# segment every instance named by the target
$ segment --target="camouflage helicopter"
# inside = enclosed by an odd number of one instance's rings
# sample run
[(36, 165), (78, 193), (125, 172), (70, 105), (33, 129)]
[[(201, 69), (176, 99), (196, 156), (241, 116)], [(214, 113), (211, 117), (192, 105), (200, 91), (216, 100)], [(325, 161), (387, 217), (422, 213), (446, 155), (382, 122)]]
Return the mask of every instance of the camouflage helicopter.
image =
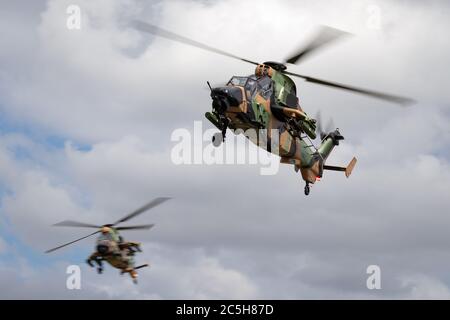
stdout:
[[(213, 144), (218, 147), (225, 139), (227, 128), (239, 133), (243, 133), (254, 143), (272, 153), (279, 155), (282, 163), (293, 165), (296, 172), (300, 171), (303, 179), (306, 183), (304, 190), (305, 195), (310, 194), (310, 185), (321, 179), (324, 170), (343, 171), (349, 177), (357, 161), (355, 157), (344, 167), (326, 165), (325, 162), (332, 151), (344, 138), (337, 128), (328, 132), (323, 131), (320, 121), (309, 116), (300, 106), (295, 83), (289, 76), (301, 78), (308, 82), (361, 94), (368, 96), (403, 105), (413, 103), (411, 99), (328, 81), (292, 72), (287, 70), (287, 64), (296, 64), (320, 48), (340, 38), (349, 33), (329, 27), (322, 26), (317, 34), (308, 45), (288, 58), (283, 63), (272, 61), (260, 63), (223, 51), (142, 21), (133, 21), (132, 25), (137, 30), (179, 42), (221, 55), (240, 60), (244, 62), (256, 65), (254, 74), (247, 76), (233, 76), (225, 86), (212, 88), (208, 81), (212, 102), (212, 112), (206, 112), (205, 117), (221, 131), (213, 136)], [(249, 129), (259, 130), (256, 139), (246, 134)], [(311, 140), (315, 140), (318, 132), (321, 142), (317, 148)], [(276, 138), (277, 142), (273, 148), (272, 140)], [(272, 136), (273, 131), (277, 132), (277, 136)]]
[(103, 261), (107, 262), (112, 266), (121, 270), (121, 274), (129, 273), (134, 283), (137, 283), (138, 274), (136, 270), (150, 266), (146, 264), (135, 266), (134, 256), (138, 252), (142, 252), (139, 242), (125, 241), (123, 237), (119, 234), (119, 231), (126, 230), (139, 230), (152, 228), (154, 224), (130, 226), (123, 226), (115, 227), (119, 224), (125, 222), (150, 209), (170, 199), (166, 197), (161, 197), (155, 199), (149, 203), (111, 224), (106, 224), (101, 226), (80, 222), (68, 220), (62, 221), (53, 226), (97, 228), (98, 230), (88, 235), (46, 251), (46, 253), (49, 253), (79, 241), (94, 235), (99, 234), (96, 243), (96, 251), (90, 255), (86, 261), (90, 267), (95, 267), (94, 262), (97, 266), (97, 270), (100, 275), (103, 271)]

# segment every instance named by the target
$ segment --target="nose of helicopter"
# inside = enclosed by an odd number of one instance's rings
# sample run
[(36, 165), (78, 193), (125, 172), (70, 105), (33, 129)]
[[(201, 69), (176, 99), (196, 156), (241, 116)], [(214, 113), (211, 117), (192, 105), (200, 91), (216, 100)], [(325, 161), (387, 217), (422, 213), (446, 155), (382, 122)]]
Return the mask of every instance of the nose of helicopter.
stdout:
[(102, 255), (106, 254), (109, 250), (109, 249), (108, 245), (107, 245), (103, 243), (102, 244), (98, 244), (97, 247), (97, 252)]
[(238, 86), (227, 86), (223, 87), (219, 87), (211, 89), (211, 97), (213, 100), (213, 108), (220, 112), (224, 112), (230, 107), (236, 107), (240, 105), (243, 100), (242, 91)]

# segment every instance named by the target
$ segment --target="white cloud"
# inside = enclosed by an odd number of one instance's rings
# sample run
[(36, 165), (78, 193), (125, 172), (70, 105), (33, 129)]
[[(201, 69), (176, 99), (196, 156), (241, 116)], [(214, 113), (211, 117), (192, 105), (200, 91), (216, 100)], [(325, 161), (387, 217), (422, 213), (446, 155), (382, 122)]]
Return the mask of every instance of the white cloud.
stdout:
[[(71, 1), (49, 1), (46, 11), (42, 13), (39, 25), (30, 24), (33, 49), (23, 47), (19, 56), (8, 50), (5, 56), (7, 61), (0, 88), (6, 100), (8, 113), (16, 118), (41, 127), (46, 130), (90, 142), (120, 138), (124, 135), (135, 134), (154, 140), (153, 147), (160, 147), (166, 144), (156, 138), (160, 134), (167, 135), (174, 128), (187, 123), (187, 119), (201, 119), (210, 105), (209, 93), (204, 89), (206, 80), (224, 82), (233, 74), (249, 74), (254, 68), (240, 62), (207, 53), (162, 39), (145, 36), (127, 27), (126, 22), (136, 16), (207, 43), (255, 60), (281, 60), (309, 37), (315, 24), (324, 23), (351, 31), (358, 35), (327, 50), (292, 70), (338, 81), (412, 95), (419, 100), (443, 102), (449, 99), (445, 84), (449, 79), (441, 66), (450, 48), (447, 37), (441, 36), (449, 24), (437, 11), (413, 5), (406, 9), (401, 5), (382, 1), (378, 3), (383, 10), (389, 35), (366, 28), (367, 4), (356, 0), (337, 10), (335, 6), (294, 2), (279, 2), (270, 5), (270, 15), (265, 5), (258, 1), (222, 1), (209, 5), (193, 1), (173, 1), (146, 5), (128, 0), (120, 0), (112, 2), (78, 1), (84, 16), (82, 31), (70, 31), (65, 28), (65, 9)], [(337, 122), (348, 131), (358, 126), (358, 118), (367, 127), (374, 128), (375, 123), (392, 115), (384, 104), (350, 94), (298, 82), (301, 100), (306, 110), (314, 113), (319, 108), (336, 117)], [(31, 44), (21, 42), (4, 46), (7, 50)], [(393, 22), (403, 18), (413, 20), (414, 24), (397, 24)], [(17, 77), (16, 70), (24, 65), (26, 77)], [(141, 55), (131, 56), (125, 51), (140, 48)], [(299, 12), (291, 20), (292, 12)]]
[(410, 291), (409, 299), (444, 299), (446, 300), (450, 298), (450, 292), (449, 288), (446, 284), (439, 280), (429, 276), (425, 275), (415, 275), (408, 277), (404, 277), (402, 281), (403, 286), (408, 288)]
[[(66, 253), (89, 254), (92, 244), (88, 239), (77, 246), (43, 258), (45, 267), (37, 267), (30, 256), (14, 249), (14, 262), (21, 264), (20, 272), (2, 262), (1, 286), (15, 287), (6, 297), (123, 298), (323, 298), (447, 297), (446, 265), (450, 262), (447, 255), (450, 175), (448, 147), (450, 143), (447, 79), (449, 40), (441, 36), (449, 24), (436, 9), (412, 4), (407, 9), (392, 3), (378, 2), (385, 13), (381, 32), (365, 29), (365, 2), (353, 1), (340, 8), (320, 3), (279, 2), (271, 4), (269, 15), (263, 2), (221, 1), (214, 3), (175, 1), (139, 6), (128, 0), (109, 2), (80, 1), (86, 23), (78, 34), (65, 30), (65, 1), (51, 1), (40, 17), (29, 21), (33, 33), (26, 33), (23, 27), (10, 30), (30, 39), (14, 45), (13, 39), (0, 37), (2, 68), (0, 75), (1, 109), (7, 116), (43, 135), (54, 134), (68, 138), (64, 149), (52, 148), (18, 134), (3, 134), (0, 139), (0, 183), (8, 190), (2, 196), (1, 217), (9, 231), (35, 254), (84, 234), (85, 230), (50, 228), (51, 224), (67, 218), (100, 224), (110, 222), (157, 196), (174, 196), (171, 201), (136, 219), (136, 222), (156, 222), (156, 227), (150, 232), (125, 233), (125, 237), (145, 241), (145, 253), (137, 258), (152, 262), (152, 268), (143, 270), (138, 287), (109, 267), (102, 277), (84, 266), (85, 286), (81, 292), (66, 292), (64, 267), (75, 262)], [(329, 164), (346, 164), (354, 154), (360, 159), (350, 179), (329, 171), (307, 199), (302, 194), (303, 182), (291, 167), (282, 166), (279, 175), (260, 177), (258, 168), (250, 166), (174, 166), (170, 161), (170, 131), (179, 126), (189, 127), (209, 109), (210, 99), (203, 85), (206, 79), (219, 82), (235, 73), (249, 74), (253, 68), (161, 39), (144, 36), (124, 27), (124, 21), (135, 16), (255, 60), (281, 59), (309, 36), (312, 24), (325, 23), (361, 34), (328, 50), (295, 68), (306, 74), (412, 95), (421, 101), (417, 107), (390, 109), (382, 103), (298, 82), (301, 102), (312, 113), (319, 108), (335, 119), (346, 139), (329, 160)], [(383, 289), (380, 293), (367, 292), (365, 267), (378, 262), (383, 271)], [(80, 140), (91, 144), (89, 150), (76, 148)], [(421, 275), (402, 283), (403, 274)], [(406, 17), (415, 23), (395, 23)], [(27, 155), (16, 154), (18, 149)]]

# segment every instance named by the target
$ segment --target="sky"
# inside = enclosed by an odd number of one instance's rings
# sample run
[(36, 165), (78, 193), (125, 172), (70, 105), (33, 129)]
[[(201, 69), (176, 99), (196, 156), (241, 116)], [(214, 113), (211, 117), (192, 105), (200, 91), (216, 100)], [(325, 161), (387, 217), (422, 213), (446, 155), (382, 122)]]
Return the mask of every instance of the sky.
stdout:
[[(275, 2), (226, 0), (211, 1), (74, 0), (2, 1), (0, 2), (0, 205), (0, 286), (2, 299), (450, 299), (450, 152), (450, 73), (449, 3), (445, 1), (307, 1), (279, 1)], [(213, 127), (203, 116), (212, 106), (206, 82), (225, 83), (231, 76), (252, 74), (252, 65), (137, 32), (129, 24), (136, 18), (255, 61), (282, 60), (309, 40), (319, 25), (328, 25), (354, 34), (289, 69), (307, 75), (411, 97), (418, 103), (405, 107), (296, 80), (301, 107), (312, 116), (319, 110), (326, 121), (331, 118), (346, 138), (330, 157), (328, 164), (344, 165), (355, 155), (359, 160), (350, 179), (337, 172), (327, 172), (306, 198), (303, 193), (304, 182), (291, 166), (282, 165), (277, 175), (261, 175), (259, 165), (176, 165), (171, 160), (171, 134), (180, 127), (193, 131), (195, 121), (201, 121), (205, 130)], [(43, 251), (86, 234), (91, 230), (51, 227), (56, 222), (69, 219), (101, 224), (109, 223), (161, 195), (173, 198), (132, 222), (157, 224), (151, 231), (123, 232), (125, 238), (143, 242), (143, 252), (136, 260), (152, 266), (141, 270), (138, 286), (109, 266), (101, 276), (84, 263), (94, 248), (94, 238), (47, 255)], [(81, 266), (81, 290), (66, 289), (67, 266)], [(381, 272), (381, 290), (369, 290), (366, 285), (369, 265), (379, 265)], [(67, 29), (67, 7), (76, 4), (81, 10), (81, 30)]]

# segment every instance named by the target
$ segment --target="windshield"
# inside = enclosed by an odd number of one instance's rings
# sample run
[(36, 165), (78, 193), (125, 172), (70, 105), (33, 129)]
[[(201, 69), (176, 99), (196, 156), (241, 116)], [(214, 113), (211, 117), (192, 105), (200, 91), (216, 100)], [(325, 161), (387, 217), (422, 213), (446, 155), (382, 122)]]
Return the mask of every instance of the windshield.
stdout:
[(258, 87), (260, 92), (262, 96), (266, 99), (271, 96), (272, 90), (272, 81), (269, 77), (265, 76), (267, 77), (262, 77), (258, 79)]
[(248, 78), (247, 83), (246, 81), (245, 88), (246, 90), (253, 91), (255, 89), (256, 85), (256, 80), (252, 78)]
[(228, 85), (239, 86), (244, 86), (246, 83), (248, 78), (246, 77), (239, 77), (235, 76), (231, 78), (231, 79), (228, 83)]
[(247, 77), (240, 76), (236, 76), (232, 77), (230, 81), (226, 84), (229, 85), (236, 86), (240, 86), (244, 87), (247, 95), (247, 99), (251, 99), (251, 98), (254, 93), (256, 88), (257, 81), (256, 76), (252, 75)]

